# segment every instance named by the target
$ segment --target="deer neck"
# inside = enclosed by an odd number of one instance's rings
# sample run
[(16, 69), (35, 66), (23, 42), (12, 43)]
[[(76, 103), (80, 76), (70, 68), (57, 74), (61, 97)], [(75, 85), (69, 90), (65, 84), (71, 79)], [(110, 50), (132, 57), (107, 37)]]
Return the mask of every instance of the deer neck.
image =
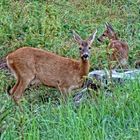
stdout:
[(118, 38), (116, 34), (113, 35), (115, 36), (113, 36), (109, 39), (113, 41), (114, 40), (118, 40)]
[(81, 77), (86, 76), (88, 74), (90, 65), (89, 62), (89, 60), (85, 60), (81, 59), (80, 62), (80, 73)]

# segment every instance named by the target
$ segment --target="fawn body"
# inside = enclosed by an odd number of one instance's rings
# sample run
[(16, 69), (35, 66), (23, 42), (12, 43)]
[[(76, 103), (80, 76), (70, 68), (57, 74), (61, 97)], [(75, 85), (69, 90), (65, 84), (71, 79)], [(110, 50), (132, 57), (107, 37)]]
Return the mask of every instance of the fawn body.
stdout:
[(22, 95), (24, 91), (28, 86), (30, 84), (36, 80), (38, 80), (45, 85), (49, 86), (50, 87), (54, 87), (60, 90), (60, 92), (67, 94), (67, 93), (71, 92), (71, 90), (81, 87), (84, 81), (82, 77), (87, 75), (89, 71), (89, 52), (90, 54), (89, 48), (93, 41), (95, 37), (97, 30), (95, 33), (90, 36), (86, 41), (82, 40), (80, 36), (74, 32), (73, 33), (75, 40), (79, 43), (80, 61), (60, 56), (56, 54), (50, 52), (35, 48), (29, 47), (23, 47), (11, 53), (6, 57), (8, 66), (14, 74), (17, 80), (15, 86), (10, 90), (10, 94), (16, 102), (18, 102)]
[(107, 53), (109, 60), (110, 61), (114, 61), (118, 63), (116, 65), (115, 68), (119, 67), (124, 68), (126, 68), (128, 63), (128, 56), (129, 48), (127, 44), (128, 43), (122, 42), (124, 41), (119, 40), (112, 26), (108, 23), (106, 23), (106, 29), (103, 33), (98, 39), (98, 41), (103, 42), (105, 38), (108, 38), (110, 42), (108, 46), (107, 47)]

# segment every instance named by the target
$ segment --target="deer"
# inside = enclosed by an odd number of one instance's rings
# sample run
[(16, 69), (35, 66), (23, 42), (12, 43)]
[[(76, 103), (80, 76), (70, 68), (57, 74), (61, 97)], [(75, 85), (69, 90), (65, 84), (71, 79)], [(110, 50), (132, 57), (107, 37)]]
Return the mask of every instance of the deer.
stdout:
[(8, 54), (6, 58), (7, 65), (14, 75), (15, 79), (16, 77), (16, 82), (14, 86), (9, 90), (9, 95), (14, 99), (15, 103), (19, 103), (20, 100), (26, 88), (33, 82), (37, 80), (38, 81), (42, 84), (46, 85), (46, 86), (55, 88), (59, 90), (61, 94), (65, 96), (70, 93), (71, 93), (72, 90), (80, 88), (83, 85), (84, 81), (84, 77), (88, 74), (90, 66), (89, 59), (91, 46), (95, 38), (97, 31), (97, 30), (91, 35), (90, 35), (88, 39), (84, 40), (74, 31), (73, 30), (73, 34), (74, 40), (78, 43), (79, 49), (80, 58), (79, 60), (61, 56), (55, 53), (37, 48), (26, 46), (20, 48)]
[(107, 37), (109, 39), (109, 43), (106, 49), (108, 58), (108, 61), (111, 61), (109, 62), (114, 61), (116, 63), (115, 66), (111, 65), (110, 67), (112, 68), (110, 69), (114, 68), (116, 69), (120, 67), (121, 68), (127, 68), (128, 62), (128, 58), (129, 48), (127, 43), (122, 41), (118, 38), (116, 33), (111, 24), (107, 23), (105, 23), (105, 31), (103, 33), (97, 40), (102, 43)]

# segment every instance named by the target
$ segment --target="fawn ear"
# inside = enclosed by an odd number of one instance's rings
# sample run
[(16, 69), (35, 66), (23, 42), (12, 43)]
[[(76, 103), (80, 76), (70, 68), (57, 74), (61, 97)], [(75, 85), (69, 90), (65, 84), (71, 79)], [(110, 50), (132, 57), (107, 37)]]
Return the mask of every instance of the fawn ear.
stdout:
[(97, 28), (96, 30), (87, 40), (88, 45), (91, 45), (93, 42), (95, 38), (97, 32)]
[(114, 32), (114, 30), (111, 24), (107, 22), (105, 24), (106, 29), (111, 32)]
[(80, 45), (82, 44), (82, 40), (80, 36), (73, 30), (73, 36), (76, 42)]
[(114, 30), (111, 24), (107, 23), (105, 25), (108, 32), (112, 35), (114, 35)]
[(114, 33), (114, 30), (111, 24), (109, 23), (108, 22), (108, 26)]
[(108, 22), (105, 23), (105, 28), (108, 29), (109, 27)]

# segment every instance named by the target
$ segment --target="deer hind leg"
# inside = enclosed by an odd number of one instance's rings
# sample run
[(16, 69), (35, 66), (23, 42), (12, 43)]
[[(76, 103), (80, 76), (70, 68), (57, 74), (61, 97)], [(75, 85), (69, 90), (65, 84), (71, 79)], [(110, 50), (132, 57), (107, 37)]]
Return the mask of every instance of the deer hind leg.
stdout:
[(18, 67), (14, 66), (15, 65), (10, 65), (10, 67), (14, 73), (15, 77), (16, 77), (17, 81), (13, 88), (10, 90), (10, 94), (13, 98), (16, 103), (18, 102), (22, 95), (24, 91), (28, 86), (33, 79), (34, 79), (35, 75), (35, 73), (31, 70), (33, 69), (28, 69), (27, 67), (23, 65), (21, 69), (21, 66), (19, 70)]
[(12, 89), (9, 89), (11, 87), (9, 84), (8, 91), (7, 89), (8, 93), (8, 94), (12, 96), (14, 93), (16, 89), (20, 82), (20, 79), (18, 71), (17, 72), (16, 68), (13, 63), (10, 63), (7, 61), (8, 66), (14, 75), (14, 76), (16, 79), (17, 80), (16, 83)]
[(15, 102), (17, 103), (20, 99), (24, 91), (28, 86), (30, 83), (32, 79), (33, 78), (27, 78), (29, 79), (23, 78), (21, 77), (19, 81), (19, 84), (17, 86), (15, 85), (16, 88), (13, 90), (13, 92), (12, 96)]
[(12, 96), (19, 84), (20, 83), (19, 78), (18, 78), (15, 85), (14, 85), (12, 89), (9, 90), (11, 91), (8, 91), (8, 93), (11, 97)]

